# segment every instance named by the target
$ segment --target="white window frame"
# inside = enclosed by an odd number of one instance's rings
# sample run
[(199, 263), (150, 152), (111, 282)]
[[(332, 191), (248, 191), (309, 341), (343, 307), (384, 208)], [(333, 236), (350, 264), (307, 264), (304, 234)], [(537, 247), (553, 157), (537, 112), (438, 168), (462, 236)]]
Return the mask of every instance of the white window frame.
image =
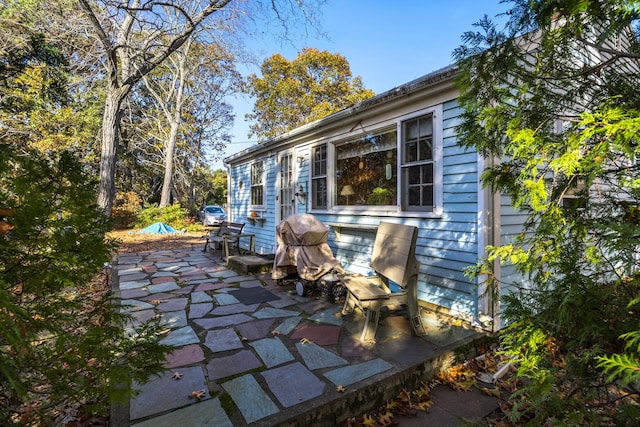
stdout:
[[(443, 211), (443, 124), (442, 105), (437, 106), (417, 111), (399, 118), (397, 123), (398, 147), (398, 188), (399, 209), (404, 215), (435, 216), (441, 216)], [(432, 142), (433, 186), (433, 204), (431, 209), (408, 209), (406, 205), (408, 194), (408, 188), (404, 185), (405, 180), (403, 168), (407, 168), (404, 163), (404, 149), (403, 145), (404, 139), (403, 128), (403, 124), (408, 121), (414, 120), (427, 115), (432, 115), (433, 131)]]
[[(333, 212), (337, 213), (346, 212), (357, 214), (390, 215), (399, 215), (403, 217), (440, 218), (443, 212), (443, 120), (442, 105), (441, 104), (410, 113), (379, 124), (370, 130), (371, 134), (387, 128), (395, 123), (397, 135), (397, 160), (396, 167), (398, 204), (385, 206), (354, 206), (336, 205), (335, 166), (336, 146), (348, 140), (342, 138), (338, 140), (327, 139), (310, 147), (312, 153), (315, 148), (326, 144), (327, 152), (326, 167), (327, 207), (316, 207), (310, 202), (310, 211), (323, 212)], [(403, 149), (402, 145), (403, 137), (402, 128), (403, 122), (431, 114), (433, 118), (433, 175), (433, 206), (431, 210), (405, 210), (406, 189), (403, 185), (402, 170)], [(312, 154), (310, 154), (309, 187), (309, 199), (314, 199), (313, 188)]]
[[(331, 150), (332, 144), (326, 142), (314, 145), (310, 149), (309, 175), (310, 187), (309, 195), (310, 200), (309, 201), (311, 209), (320, 211), (329, 209), (331, 204), (330, 177), (330, 173), (334, 169), (330, 167), (330, 162), (332, 157)], [(325, 163), (325, 174), (314, 175), (314, 170), (315, 162), (314, 157), (315, 151), (324, 146), (326, 152)], [(325, 205), (321, 206), (316, 206), (315, 203), (316, 194), (315, 193), (314, 180), (320, 180), (324, 178), (326, 195), (325, 198)]]
[[(264, 209), (265, 203), (266, 194), (265, 189), (265, 159), (259, 159), (251, 163), (249, 172), (250, 174), (250, 205), (252, 209)], [(261, 193), (262, 203), (254, 203), (254, 188), (256, 189), (261, 188)], [(254, 172), (254, 168), (261, 167), (261, 170), (257, 172)], [(260, 181), (253, 181), (259, 177)]]

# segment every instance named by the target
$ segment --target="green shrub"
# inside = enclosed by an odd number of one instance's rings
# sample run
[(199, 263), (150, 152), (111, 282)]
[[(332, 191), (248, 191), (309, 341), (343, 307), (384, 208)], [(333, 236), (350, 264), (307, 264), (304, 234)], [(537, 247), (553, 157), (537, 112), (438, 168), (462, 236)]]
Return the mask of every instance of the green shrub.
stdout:
[(201, 228), (199, 224), (195, 224), (192, 217), (189, 214), (187, 210), (182, 208), (179, 204), (175, 204), (163, 208), (153, 205), (139, 211), (136, 215), (136, 220), (134, 224), (135, 228), (143, 228), (157, 222), (160, 222), (170, 226), (178, 230), (198, 230)]
[(130, 397), (131, 381), (145, 382), (149, 376), (163, 370), (164, 355), (168, 348), (158, 343), (159, 324), (148, 323), (132, 334), (124, 334), (131, 317), (120, 311), (118, 302), (112, 295), (107, 281), (97, 280), (105, 262), (109, 261), (115, 247), (113, 242), (104, 239), (110, 223), (95, 203), (96, 185), (85, 174), (79, 162), (69, 152), (46, 158), (37, 152), (3, 144), (0, 148), (0, 207), (13, 210), (8, 219), (16, 228), (0, 239), (0, 352), (0, 425), (56, 425), (55, 416), (71, 402), (88, 416), (106, 414), (113, 399), (124, 401)]

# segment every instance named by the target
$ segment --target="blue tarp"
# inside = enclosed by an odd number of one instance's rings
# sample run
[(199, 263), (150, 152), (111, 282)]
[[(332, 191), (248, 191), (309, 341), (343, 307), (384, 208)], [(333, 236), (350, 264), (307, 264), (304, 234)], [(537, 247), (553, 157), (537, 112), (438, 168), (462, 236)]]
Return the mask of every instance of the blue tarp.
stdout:
[(139, 233), (149, 233), (158, 234), (177, 233), (177, 230), (176, 230), (172, 227), (160, 222), (157, 222), (139, 231)]

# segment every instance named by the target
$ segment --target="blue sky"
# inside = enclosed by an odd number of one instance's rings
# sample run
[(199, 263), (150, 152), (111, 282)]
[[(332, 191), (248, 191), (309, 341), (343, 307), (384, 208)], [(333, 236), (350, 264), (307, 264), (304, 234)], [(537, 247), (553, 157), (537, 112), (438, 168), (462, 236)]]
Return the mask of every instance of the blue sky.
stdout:
[[(473, 30), (473, 24), (485, 14), (492, 18), (508, 9), (509, 4), (500, 4), (500, 0), (330, 0), (323, 9), (321, 25), (328, 38), (301, 38), (298, 45), (283, 44), (267, 35), (263, 39), (246, 41), (248, 46), (260, 61), (278, 52), (291, 61), (303, 47), (312, 47), (343, 55), (348, 60), (353, 75), (361, 77), (365, 86), (377, 93), (381, 93), (450, 64), (453, 50), (461, 44), (461, 36), (466, 31)], [(232, 132), (233, 136), (232, 143), (227, 146), (225, 157), (254, 145), (247, 137), (249, 126), (243, 116), (251, 111), (254, 102), (242, 95), (230, 100), (233, 105), (236, 118)], [(258, 67), (239, 69), (244, 74), (260, 72)], [(223, 167), (222, 161), (212, 166), (217, 169)]]

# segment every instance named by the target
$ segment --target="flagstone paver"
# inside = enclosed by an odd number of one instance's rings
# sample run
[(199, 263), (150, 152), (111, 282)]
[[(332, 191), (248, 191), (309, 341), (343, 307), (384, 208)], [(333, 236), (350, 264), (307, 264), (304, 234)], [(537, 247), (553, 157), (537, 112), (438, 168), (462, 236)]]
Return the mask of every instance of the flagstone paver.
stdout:
[(136, 311), (148, 309), (153, 309), (154, 307), (153, 305), (139, 300), (131, 299), (126, 299), (121, 301), (121, 305), (125, 308), (126, 311)]
[(302, 357), (306, 366), (311, 370), (340, 366), (348, 364), (348, 361), (335, 354), (314, 343), (301, 343), (296, 343), (296, 348)]
[(269, 303), (267, 304), (275, 308), (282, 308), (291, 306), (297, 303), (296, 302), (296, 301), (288, 297), (281, 294), (279, 294), (280, 298), (280, 299), (266, 302)]
[(261, 374), (265, 379), (270, 389), (281, 404), (285, 407), (290, 407), (310, 400), (322, 395), (326, 385), (321, 381), (299, 362), (294, 363), (262, 372)]
[(326, 323), (339, 326), (342, 324), (342, 318), (340, 313), (342, 308), (339, 306), (335, 307), (335, 306), (319, 312), (318, 312), (308, 319), (315, 322)]
[(155, 285), (151, 285), (147, 286), (147, 290), (148, 289), (150, 293), (159, 293), (179, 289), (179, 286), (174, 282), (167, 282), (169, 283), (164, 283)]
[(191, 293), (191, 303), (198, 303), (209, 302), (213, 301), (212, 297), (205, 292), (201, 291), (196, 291)]
[(254, 313), (254, 317), (259, 318), (272, 318), (291, 317), (299, 316), (299, 312), (291, 310), (278, 309), (269, 307), (266, 307)]
[(262, 367), (263, 365), (253, 352), (249, 350), (242, 350), (229, 356), (220, 357), (210, 361), (206, 366), (207, 371), (210, 379), (215, 380), (228, 377)]
[(319, 345), (335, 345), (338, 343), (341, 327), (330, 325), (320, 325), (304, 323), (299, 325), (291, 335), (291, 339), (301, 339), (306, 338)]
[(145, 299), (141, 297), (143, 297), (147, 296), (149, 294), (148, 290), (140, 288), (136, 289), (126, 290), (119, 291), (119, 297), (123, 299)]
[(223, 388), (227, 391), (240, 410), (247, 423), (251, 423), (278, 412), (278, 408), (261, 387), (252, 375), (247, 374), (222, 384)]
[(164, 283), (175, 282), (175, 278), (174, 274), (169, 276), (155, 277), (151, 279), (151, 283), (154, 284), (159, 284)]
[(250, 322), (239, 325), (236, 328), (240, 334), (242, 338), (250, 340), (254, 340), (266, 337), (271, 331), (274, 320), (272, 319), (264, 319)]
[(200, 303), (198, 304), (191, 304), (189, 307), (189, 316), (188, 314), (189, 319), (201, 318), (208, 314), (213, 308), (213, 303)]
[(252, 313), (258, 308), (260, 304), (255, 304), (247, 305), (238, 303), (240, 304), (234, 304), (222, 306), (217, 307), (211, 311), (210, 315), (220, 316), (241, 313)]
[(209, 399), (209, 394), (204, 374), (202, 367), (181, 368), (182, 379), (178, 380), (172, 378), (172, 372), (168, 371), (164, 373), (159, 377), (153, 377), (149, 382), (142, 386), (138, 385), (134, 387), (140, 390), (140, 394), (132, 399), (130, 405), (130, 416), (132, 420), (142, 418), (155, 413), (159, 413), (195, 403), (198, 399), (188, 398), (193, 391), (205, 390), (205, 399)]
[(248, 315), (242, 314), (234, 314), (234, 315), (212, 318), (206, 318), (194, 319), (194, 322), (203, 328), (206, 329), (220, 328), (245, 323), (254, 319)]
[(236, 333), (233, 329), (229, 328), (229, 329), (214, 330), (207, 332), (206, 338), (204, 343), (213, 353), (236, 349), (243, 348), (244, 346)]
[(132, 281), (120, 282), (119, 287), (120, 290), (126, 290), (137, 289), (145, 287), (149, 285), (151, 281), (147, 280), (141, 280), (139, 281)]
[(275, 329), (281, 333), (282, 334), (287, 335), (293, 331), (302, 319), (301, 315), (300, 316), (292, 317), (286, 319), (278, 325)]
[(161, 303), (156, 307), (158, 310), (167, 312), (170, 311), (177, 311), (185, 309), (188, 302), (188, 298), (174, 298)]
[(186, 295), (190, 293), (193, 287), (191, 286), (184, 286), (179, 289), (174, 290), (173, 289), (172, 294)]
[(173, 427), (178, 426), (201, 427), (233, 427), (232, 423), (224, 411), (218, 398), (214, 398), (197, 403), (149, 420), (134, 424), (133, 427)]
[(159, 271), (151, 275), (152, 278), (167, 277), (176, 277), (178, 276), (176, 273), (163, 271)]
[(266, 338), (253, 342), (248, 343), (254, 348), (265, 365), (269, 368), (294, 360), (293, 356), (284, 345), (280, 339), (276, 337), (272, 338)]
[(340, 368), (324, 373), (324, 376), (327, 378), (337, 386), (340, 385), (347, 386), (371, 377), (378, 374), (393, 368), (393, 365), (390, 364), (382, 359), (377, 358), (372, 360)]
[(164, 366), (169, 369), (174, 367), (190, 365), (196, 363), (202, 362), (205, 358), (204, 352), (199, 344), (191, 344), (180, 348), (178, 348), (166, 356), (166, 362)]
[(236, 298), (231, 295), (230, 295), (223, 293), (217, 293), (214, 297), (218, 305), (223, 305), (238, 304), (239, 302)]
[(186, 312), (183, 310), (179, 311), (172, 311), (161, 314), (161, 321), (162, 325), (168, 328), (179, 328), (187, 326), (187, 319)]
[(130, 267), (132, 268), (120, 269), (117, 271), (118, 276), (122, 276), (140, 273), (141, 272), (143, 272), (142, 268), (138, 267)]
[(190, 326), (186, 326), (179, 329), (172, 331), (164, 338), (159, 341), (162, 345), (169, 345), (177, 347), (182, 346), (189, 344), (199, 343), (200, 340), (194, 331)]

